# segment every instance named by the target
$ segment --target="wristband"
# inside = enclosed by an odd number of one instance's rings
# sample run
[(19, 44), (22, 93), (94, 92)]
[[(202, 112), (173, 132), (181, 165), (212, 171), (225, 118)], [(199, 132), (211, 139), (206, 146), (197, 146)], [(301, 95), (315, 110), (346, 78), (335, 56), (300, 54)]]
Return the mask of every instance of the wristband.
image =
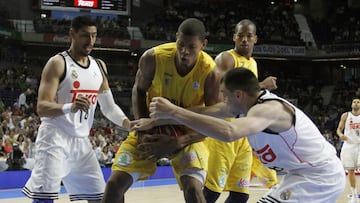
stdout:
[(65, 103), (67, 104), (63, 104), (62, 109), (63, 113), (66, 114), (70, 113), (71, 111), (72, 103)]

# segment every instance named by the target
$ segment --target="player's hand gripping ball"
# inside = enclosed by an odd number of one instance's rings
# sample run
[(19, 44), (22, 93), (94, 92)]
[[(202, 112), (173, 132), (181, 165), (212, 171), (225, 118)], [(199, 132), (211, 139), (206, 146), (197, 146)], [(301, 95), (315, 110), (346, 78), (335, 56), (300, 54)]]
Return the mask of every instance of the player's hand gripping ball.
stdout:
[(185, 127), (180, 125), (163, 125), (161, 126), (157, 126), (152, 128), (152, 129), (145, 131), (139, 131), (137, 132), (138, 140), (139, 143), (150, 142), (154, 142), (159, 139), (160, 136), (165, 136), (178, 137), (184, 135), (186, 132)]

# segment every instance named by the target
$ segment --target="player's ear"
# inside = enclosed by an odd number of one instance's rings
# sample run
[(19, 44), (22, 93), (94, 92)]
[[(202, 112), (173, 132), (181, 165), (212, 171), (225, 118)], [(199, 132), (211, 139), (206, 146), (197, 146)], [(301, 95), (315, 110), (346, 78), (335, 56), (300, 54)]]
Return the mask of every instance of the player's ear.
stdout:
[(235, 90), (234, 93), (237, 99), (238, 98), (239, 99), (243, 97), (245, 93), (244, 91), (239, 90)]
[(71, 39), (72, 37), (73, 39), (75, 32), (76, 31), (72, 28), (70, 28), (68, 33)]
[(207, 38), (206, 40), (205, 38), (202, 43), (202, 47), (201, 50), (202, 50), (207, 46), (208, 42)]
[(237, 34), (235, 32), (233, 35), (233, 42), (236, 42), (237, 36)]

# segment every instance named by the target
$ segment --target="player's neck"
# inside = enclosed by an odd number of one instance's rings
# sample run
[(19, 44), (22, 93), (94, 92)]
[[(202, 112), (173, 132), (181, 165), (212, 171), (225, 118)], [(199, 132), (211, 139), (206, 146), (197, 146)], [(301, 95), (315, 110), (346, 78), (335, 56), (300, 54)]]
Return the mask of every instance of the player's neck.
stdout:
[(72, 48), (71, 47), (68, 51), (69, 55), (78, 63), (84, 66), (87, 66), (89, 62), (88, 59), (88, 57), (77, 53), (76, 50), (75, 50)]
[(360, 115), (360, 110), (352, 110), (351, 113), (356, 116)]
[(251, 58), (252, 54), (252, 52), (250, 52), (246, 54), (242, 53), (235, 47), (234, 49), (237, 54), (247, 59), (248, 60)]

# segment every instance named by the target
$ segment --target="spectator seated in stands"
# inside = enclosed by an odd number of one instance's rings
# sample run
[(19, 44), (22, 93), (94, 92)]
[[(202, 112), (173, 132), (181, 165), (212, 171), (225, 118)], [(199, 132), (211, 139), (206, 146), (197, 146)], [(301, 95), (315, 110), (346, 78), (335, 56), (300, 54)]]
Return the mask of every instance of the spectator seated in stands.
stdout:
[(7, 159), (6, 162), (8, 165), (7, 171), (20, 170), (27, 170), (24, 166), (26, 162), (26, 161), (23, 155), (23, 152), (22, 152), (17, 144), (14, 144), (13, 147), (13, 151), (10, 153), (9, 154)]

